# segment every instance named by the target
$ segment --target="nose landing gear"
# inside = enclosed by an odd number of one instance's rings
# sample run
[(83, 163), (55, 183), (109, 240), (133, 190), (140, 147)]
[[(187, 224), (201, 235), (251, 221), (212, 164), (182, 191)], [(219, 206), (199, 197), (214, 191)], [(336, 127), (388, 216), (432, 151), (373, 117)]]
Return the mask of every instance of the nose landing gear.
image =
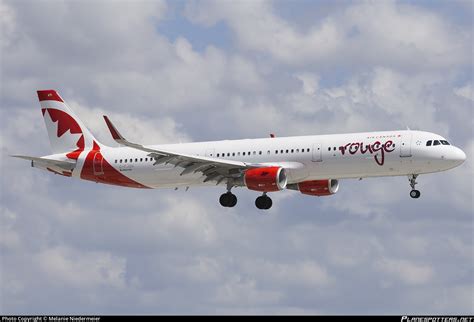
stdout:
[(415, 199), (419, 198), (421, 194), (420, 191), (415, 189), (415, 185), (417, 184), (416, 179), (418, 175), (416, 174), (412, 174), (409, 178), (410, 185), (412, 189), (410, 192), (410, 197), (411, 197)]
[(265, 192), (264, 191), (263, 195), (256, 198), (255, 204), (258, 209), (262, 209), (265, 210), (270, 209), (272, 205), (272, 201), (270, 197), (267, 196)]

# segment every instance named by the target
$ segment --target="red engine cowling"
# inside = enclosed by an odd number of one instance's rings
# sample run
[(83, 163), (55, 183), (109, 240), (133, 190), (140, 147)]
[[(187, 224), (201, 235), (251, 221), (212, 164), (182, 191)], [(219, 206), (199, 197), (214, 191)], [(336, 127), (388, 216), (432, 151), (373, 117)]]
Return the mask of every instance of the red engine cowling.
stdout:
[(326, 180), (319, 180), (305, 181), (298, 183), (298, 190), (303, 194), (315, 196), (325, 196), (334, 194), (338, 191), (339, 187), (338, 180), (332, 179), (328, 179)]
[(257, 191), (266, 192), (272, 192), (281, 190), (285, 188), (287, 183), (287, 177), (285, 169), (278, 167), (266, 167), (262, 168), (251, 169), (247, 170), (244, 177), (244, 181), (245, 185), (248, 189)]

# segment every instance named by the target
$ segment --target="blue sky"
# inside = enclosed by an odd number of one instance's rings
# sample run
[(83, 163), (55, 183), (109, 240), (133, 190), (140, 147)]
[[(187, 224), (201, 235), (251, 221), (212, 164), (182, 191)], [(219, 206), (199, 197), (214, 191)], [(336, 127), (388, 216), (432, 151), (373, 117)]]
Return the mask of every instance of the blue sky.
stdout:
[[(193, 1), (189, 2), (125, 1), (78, 2), (74, 1), (0, 1), (1, 76), (0, 161), (1, 170), (0, 247), (0, 312), (6, 314), (126, 313), (145, 314), (181, 313), (410, 314), (474, 313), (473, 168), (473, 128), (472, 2), (392, 1)], [(222, 139), (266, 137), (270, 132), (281, 136), (411, 128), (436, 132), (464, 150), (469, 158), (462, 166), (451, 171), (418, 177), (422, 198), (412, 201), (406, 177), (342, 181), (338, 194), (327, 198), (313, 198), (290, 191), (273, 194), (274, 207), (265, 215), (254, 207), (255, 192), (237, 188), (238, 206), (226, 210), (217, 203), (222, 187), (173, 191), (167, 190), (144, 191), (105, 186), (56, 176), (29, 167), (28, 163), (7, 157), (12, 154), (46, 155), (50, 149), (35, 90), (56, 88), (102, 143), (115, 146), (101, 116), (107, 113), (129, 139), (149, 144)]]

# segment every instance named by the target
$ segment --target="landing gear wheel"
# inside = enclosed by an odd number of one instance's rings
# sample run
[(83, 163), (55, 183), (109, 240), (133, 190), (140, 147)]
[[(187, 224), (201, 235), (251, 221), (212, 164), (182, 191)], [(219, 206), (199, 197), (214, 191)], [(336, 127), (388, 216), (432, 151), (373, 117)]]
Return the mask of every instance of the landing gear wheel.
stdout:
[(410, 192), (410, 196), (415, 199), (419, 198), (421, 194), (419, 190), (411, 190)]
[(410, 184), (410, 185), (412, 189), (410, 192), (410, 197), (415, 199), (419, 198), (421, 194), (420, 191), (415, 189), (416, 183), (417, 185), (416, 179), (418, 175), (417, 174), (413, 174), (409, 176), (408, 176)]
[(237, 203), (237, 197), (233, 194), (231, 192), (227, 192), (227, 193), (222, 194), (219, 199), (220, 204), (224, 207), (234, 207)]
[(272, 206), (272, 202), (271, 198), (270, 198), (264, 194), (265, 195), (260, 196), (256, 198), (255, 204), (258, 209), (264, 209), (262, 210), (270, 209)]
[(228, 205), (228, 207), (234, 207), (237, 203), (237, 198), (234, 194), (230, 193), (230, 201)]

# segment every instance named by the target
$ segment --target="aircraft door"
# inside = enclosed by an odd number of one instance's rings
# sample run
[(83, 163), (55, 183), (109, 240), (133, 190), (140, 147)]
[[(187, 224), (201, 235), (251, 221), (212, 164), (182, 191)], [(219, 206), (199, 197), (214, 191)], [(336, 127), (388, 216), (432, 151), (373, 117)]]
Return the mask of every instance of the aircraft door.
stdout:
[(312, 161), (315, 162), (321, 162), (322, 160), (322, 150), (321, 143), (314, 143), (313, 146), (312, 157)]
[(407, 133), (402, 134), (400, 144), (400, 157), (410, 157), (412, 156), (411, 149), (412, 134), (411, 132), (407, 132)]
[(93, 171), (94, 175), (98, 176), (104, 174), (103, 167), (103, 157), (101, 153), (100, 152), (96, 152), (94, 155), (93, 160)]

